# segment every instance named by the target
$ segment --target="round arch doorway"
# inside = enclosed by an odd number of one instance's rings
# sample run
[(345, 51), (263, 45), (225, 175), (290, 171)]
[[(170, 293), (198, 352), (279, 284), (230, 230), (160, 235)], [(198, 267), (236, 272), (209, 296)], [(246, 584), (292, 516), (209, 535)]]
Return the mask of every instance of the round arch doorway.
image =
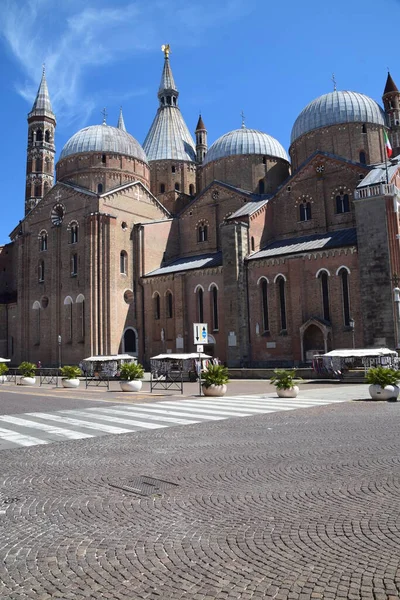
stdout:
[(132, 328), (133, 327), (129, 327), (125, 329), (122, 340), (122, 352), (137, 357), (138, 355), (138, 335), (136, 329)]

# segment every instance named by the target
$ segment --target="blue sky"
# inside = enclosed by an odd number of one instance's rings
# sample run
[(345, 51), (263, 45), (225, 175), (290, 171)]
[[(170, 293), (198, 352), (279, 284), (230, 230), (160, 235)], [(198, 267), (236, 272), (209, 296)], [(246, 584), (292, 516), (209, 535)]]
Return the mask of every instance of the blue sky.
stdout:
[(36, 94), (44, 61), (54, 111), (57, 117), (56, 142), (58, 156), (67, 140), (83, 126), (102, 122), (101, 110), (106, 105), (109, 125), (116, 125), (121, 104), (127, 129), (142, 144), (158, 107), (157, 94), (163, 63), (162, 43), (171, 45), (171, 64), (180, 95), (180, 106), (189, 129), (193, 132), (200, 110), (208, 130), (209, 145), (226, 132), (240, 127), (242, 109), (246, 117), (246, 125), (274, 135), (288, 150), (291, 128), (298, 114), (313, 99), (334, 89), (331, 77), (335, 73), (338, 89), (359, 91), (380, 102), (389, 67), (395, 81), (400, 87), (400, 68), (391, 24), (400, 22), (400, 0), (336, 0), (332, 2), (313, 0), (278, 2), (267, 0), (83, 0), (2, 0), (0, 18), (0, 49), (2, 80), (1, 107), (3, 150), (3, 192), (0, 225), (0, 244), (8, 242), (8, 235), (24, 214), (27, 125), (26, 118)]

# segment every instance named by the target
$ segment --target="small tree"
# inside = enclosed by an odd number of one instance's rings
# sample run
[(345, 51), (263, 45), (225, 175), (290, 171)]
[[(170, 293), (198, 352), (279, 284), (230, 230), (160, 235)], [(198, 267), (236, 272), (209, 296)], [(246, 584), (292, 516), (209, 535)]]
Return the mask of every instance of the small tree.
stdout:
[(34, 363), (30, 363), (30, 362), (25, 361), (20, 364), (18, 368), (23, 377), (35, 377), (36, 370), (36, 366)]
[(201, 375), (203, 381), (203, 385), (207, 388), (213, 385), (219, 386), (227, 384), (229, 381), (228, 370), (225, 366), (216, 364), (218, 365), (209, 364), (206, 370)]
[(4, 363), (0, 363), (0, 376), (1, 376), (5, 375), (8, 371), (9, 370), (7, 365)]
[(132, 362), (130, 363), (126, 363), (122, 364), (120, 371), (120, 376), (121, 380), (124, 380), (128, 381), (142, 379), (144, 375), (144, 370), (143, 366), (139, 363)]
[(368, 384), (374, 385), (378, 385), (384, 388), (388, 385), (397, 385), (400, 381), (400, 371), (391, 368), (387, 368), (380, 366), (369, 369), (366, 375), (366, 380)]
[(61, 374), (62, 378), (67, 379), (75, 379), (81, 376), (82, 374), (81, 370), (79, 367), (75, 366), (70, 366), (66, 365), (66, 366), (61, 367)]
[(292, 389), (301, 378), (295, 378), (296, 373), (295, 369), (291, 370), (281, 369), (274, 369), (274, 375), (270, 379), (271, 383), (279, 390)]

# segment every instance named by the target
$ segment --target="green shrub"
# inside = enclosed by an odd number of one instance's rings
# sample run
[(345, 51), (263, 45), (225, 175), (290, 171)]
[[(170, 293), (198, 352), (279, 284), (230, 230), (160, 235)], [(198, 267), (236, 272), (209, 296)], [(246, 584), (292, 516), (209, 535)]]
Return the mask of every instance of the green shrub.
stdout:
[(296, 373), (295, 369), (291, 370), (281, 369), (274, 369), (274, 375), (270, 379), (271, 382), (276, 388), (281, 390), (293, 388), (296, 384), (302, 378), (295, 378)]
[(374, 385), (378, 385), (383, 388), (388, 385), (397, 385), (400, 380), (400, 371), (390, 368), (386, 368), (381, 366), (377, 366), (379, 367), (370, 368), (367, 373), (366, 378), (367, 383)]
[(33, 363), (27, 362), (25, 361), (20, 364), (18, 368), (20, 372), (23, 377), (35, 377), (36, 369), (36, 365)]
[(73, 379), (77, 378), (82, 375), (81, 369), (79, 367), (75, 366), (69, 366), (67, 365), (60, 368), (62, 378), (69, 379)]
[(128, 381), (142, 379), (144, 375), (144, 370), (143, 366), (139, 363), (132, 362), (130, 363), (126, 363), (122, 364), (120, 371), (120, 379)]
[(225, 366), (221, 365), (217, 365), (209, 364), (206, 370), (201, 375), (203, 383), (206, 388), (210, 387), (212, 385), (220, 386), (228, 383), (229, 379), (228, 370)]
[(5, 375), (8, 371), (8, 366), (4, 363), (0, 363), (0, 376), (1, 376)]

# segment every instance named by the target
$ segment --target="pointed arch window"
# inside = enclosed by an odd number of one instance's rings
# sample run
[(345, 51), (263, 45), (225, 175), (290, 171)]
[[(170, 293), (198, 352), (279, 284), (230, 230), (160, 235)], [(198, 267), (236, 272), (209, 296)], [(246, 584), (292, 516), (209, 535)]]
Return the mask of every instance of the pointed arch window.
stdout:
[(202, 287), (199, 287), (197, 291), (197, 314), (199, 322), (203, 323), (204, 321), (204, 292)]
[(127, 261), (128, 259), (126, 251), (121, 251), (120, 256), (120, 273), (123, 274), (127, 274)]
[(36, 141), (41, 141), (39, 142), (43, 141), (43, 133), (41, 129), (37, 129), (36, 134)]
[(160, 296), (158, 292), (156, 292), (153, 297), (153, 304), (154, 316), (155, 320), (160, 320), (161, 314), (161, 312), (160, 307), (161, 309), (160, 300)]
[(175, 189), (176, 191), (180, 191), (180, 185), (177, 181), (177, 183), (175, 183)]
[(218, 290), (217, 285), (213, 284), (210, 290), (211, 294), (211, 305), (212, 323), (213, 331), (218, 331), (219, 329), (219, 323), (218, 300)]
[(103, 185), (102, 183), (98, 183), (97, 188), (97, 192), (98, 194), (102, 194), (103, 192)]
[(45, 274), (45, 265), (43, 260), (42, 259), (39, 263), (38, 270), (38, 276), (39, 282), (44, 282)]
[(78, 319), (77, 324), (78, 325), (77, 330), (79, 334), (80, 341), (83, 342), (85, 338), (85, 299), (83, 295), (79, 294), (76, 300), (77, 310), (77, 315)]
[(339, 193), (336, 197), (336, 213), (339, 214), (345, 213), (350, 211), (349, 194), (345, 193), (341, 189)]
[(349, 328), (350, 324), (350, 307), (349, 284), (349, 273), (347, 269), (343, 267), (339, 271), (339, 275), (341, 279), (342, 295), (342, 301), (343, 313), (344, 325)]
[(286, 284), (285, 280), (283, 276), (279, 276), (276, 281), (278, 288), (279, 307), (281, 331), (287, 331), (286, 305)]
[(368, 133), (367, 132), (366, 124), (363, 124), (362, 127), (362, 133), (364, 134)]
[(304, 222), (307, 221), (311, 220), (311, 203), (306, 201), (303, 201), (300, 205), (300, 221)]
[(39, 251), (47, 251), (48, 247), (48, 237), (47, 232), (43, 231), (39, 234)]
[(363, 151), (360, 151), (359, 156), (359, 162), (362, 164), (367, 164), (366, 155), (367, 154)]
[(189, 186), (189, 194), (192, 196), (194, 196), (194, 186), (195, 185), (191, 184)]
[(50, 141), (50, 134), (49, 130), (46, 130), (45, 133), (45, 140), (48, 144)]
[(260, 289), (261, 293), (261, 299), (262, 321), (262, 327), (264, 332), (269, 331), (269, 318), (268, 295), (268, 282), (264, 277), (261, 281)]
[(265, 183), (263, 179), (259, 180), (259, 186), (258, 184), (259, 190), (259, 194), (264, 194), (265, 192)]
[(173, 316), (173, 296), (171, 292), (169, 290), (166, 295), (166, 312), (167, 318), (172, 318)]
[(329, 288), (328, 281), (329, 283), (328, 274), (326, 271), (321, 271), (318, 276), (321, 284), (322, 305), (323, 311), (323, 317), (326, 321), (330, 321), (330, 313), (329, 292)]
[(38, 345), (40, 344), (41, 322), (41, 306), (39, 302), (35, 301), (32, 308), (34, 312), (33, 317), (33, 333), (34, 345)]
[(101, 162), (104, 164), (106, 164), (106, 156), (104, 153), (102, 156)]
[(135, 330), (132, 328), (128, 328), (124, 333), (124, 352), (131, 354), (136, 354), (137, 352), (137, 336)]
[(64, 310), (65, 336), (68, 343), (72, 343), (73, 327), (73, 301), (71, 297), (67, 296), (64, 300)]
[(42, 188), (41, 184), (36, 184), (34, 189), (34, 193), (35, 197), (40, 197), (42, 194)]
[(198, 228), (198, 242), (203, 242), (207, 241), (208, 237), (208, 229), (207, 224), (203, 223), (201, 223)]
[(165, 193), (165, 185), (166, 184), (162, 183), (160, 185), (160, 193)]

